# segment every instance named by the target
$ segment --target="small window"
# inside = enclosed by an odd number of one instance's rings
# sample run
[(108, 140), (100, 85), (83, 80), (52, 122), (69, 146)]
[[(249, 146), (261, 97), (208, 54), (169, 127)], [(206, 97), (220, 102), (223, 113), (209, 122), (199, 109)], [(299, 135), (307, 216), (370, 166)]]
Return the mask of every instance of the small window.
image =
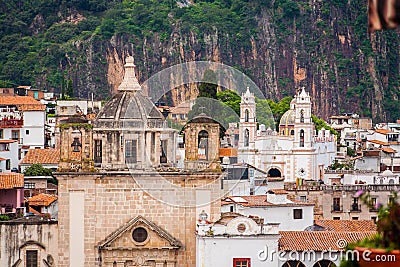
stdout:
[(94, 143), (95, 143), (94, 148), (94, 163), (102, 163), (102, 140), (95, 140)]
[(3, 139), (3, 129), (0, 129), (0, 139)]
[(234, 212), (234, 207), (232, 206), (230, 206), (230, 212)]
[(26, 135), (29, 135), (31, 133), (29, 132), (31, 131), (27, 130), (25, 131)]
[(300, 201), (305, 202), (307, 201), (307, 196), (300, 196)]
[(233, 261), (233, 267), (250, 267), (250, 258), (234, 258)]
[(140, 243), (142, 243), (147, 240), (148, 234), (147, 230), (142, 227), (138, 227), (132, 232), (132, 236), (135, 242)]
[(27, 250), (26, 253), (26, 267), (38, 267), (38, 251), (36, 250)]
[(296, 219), (302, 219), (303, 217), (303, 210), (301, 209), (294, 209), (293, 212), (293, 218)]
[(35, 183), (33, 183), (25, 182), (24, 185), (24, 189), (35, 189)]
[(126, 164), (138, 163), (137, 162), (137, 140), (126, 140), (125, 143), (125, 160)]
[(10, 170), (11, 168), (11, 161), (12, 160), (8, 159), (6, 161), (6, 170)]
[(372, 220), (375, 222), (377, 222), (377, 217), (376, 216), (372, 216), (371, 219)]
[(339, 217), (333, 217), (333, 220), (341, 220), (341, 218)]
[(358, 217), (352, 217), (352, 220), (358, 220), (360, 218)]

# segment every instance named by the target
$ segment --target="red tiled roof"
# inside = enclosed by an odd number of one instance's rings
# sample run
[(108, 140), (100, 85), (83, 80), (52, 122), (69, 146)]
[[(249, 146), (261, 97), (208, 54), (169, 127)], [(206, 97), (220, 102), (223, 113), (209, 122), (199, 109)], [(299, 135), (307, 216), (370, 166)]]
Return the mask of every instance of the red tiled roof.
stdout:
[(279, 250), (283, 250), (290, 251), (294, 250), (297, 251), (308, 251), (313, 250), (317, 251), (332, 250), (343, 250), (345, 246), (340, 245), (342, 244), (355, 242), (363, 239), (367, 237), (370, 237), (376, 234), (376, 231), (352, 232), (345, 232), (323, 231), (281, 231), (280, 234), (281, 236), (278, 242), (279, 244)]
[(4, 189), (23, 188), (24, 186), (24, 175), (20, 173), (0, 173), (0, 189)]
[(386, 134), (391, 133), (391, 131), (386, 129), (376, 129), (375, 132), (382, 134)]
[(367, 140), (367, 142), (373, 143), (381, 145), (390, 145), (386, 142), (385, 142), (377, 140)]
[(6, 158), (1, 158), (0, 156), (0, 161), (6, 160)]
[(30, 96), (0, 96), (0, 105), (16, 105), (18, 109), (18, 110), (25, 111), (44, 111), (46, 108), (46, 106)]
[(288, 194), (288, 191), (287, 191), (283, 189), (272, 189), (267, 191), (269, 192), (267, 193), (280, 194)]
[(0, 144), (7, 144), (15, 142), (17, 142), (17, 140), (0, 140)]
[(374, 221), (370, 220), (316, 220), (314, 224), (324, 227), (326, 231), (347, 232), (367, 232), (376, 231), (377, 227)]
[[(243, 206), (252, 207), (257, 207), (268, 206), (272, 207), (283, 206), (289, 207), (296, 206), (315, 206), (313, 205), (315, 204), (306, 202), (294, 201), (286, 203), (271, 203), (267, 201), (267, 196), (265, 195), (253, 195), (249, 196), (239, 196), (237, 197), (233, 196), (229, 197), (226, 199), (222, 200), (221, 205), (225, 205), (233, 203), (235, 203), (239, 204)], [(230, 199), (233, 202), (229, 202)]]
[(237, 148), (221, 148), (220, 147), (219, 152), (220, 157), (228, 156), (229, 157), (234, 157), (238, 155), (238, 151)]
[(53, 195), (41, 193), (42, 194), (40, 194), (33, 196), (27, 200), (30, 206), (48, 206), (56, 200), (59, 198), (55, 195)]
[(382, 151), (386, 153), (396, 153), (396, 150), (393, 149), (389, 147), (390, 148), (382, 148)]
[(57, 149), (30, 149), (20, 163), (21, 164), (36, 164), (34, 163), (41, 164), (58, 164), (60, 160), (60, 151)]

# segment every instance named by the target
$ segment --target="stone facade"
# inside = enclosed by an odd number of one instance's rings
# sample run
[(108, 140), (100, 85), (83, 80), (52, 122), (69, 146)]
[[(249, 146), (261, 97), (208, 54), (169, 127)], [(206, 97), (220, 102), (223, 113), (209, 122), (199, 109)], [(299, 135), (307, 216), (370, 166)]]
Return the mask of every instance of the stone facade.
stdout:
[[(198, 134), (203, 131), (208, 132), (204, 139), (208, 144), (208, 150), (205, 158), (188, 157), (186, 162), (199, 162), (210, 165), (213, 169), (206, 172), (175, 168), (177, 131), (166, 127), (165, 119), (148, 98), (143, 95), (135, 75), (133, 59), (129, 56), (126, 60), (124, 79), (120, 86), (117, 94), (106, 104), (93, 123), (93, 129), (84, 125), (68, 125), (61, 128), (61, 156), (60, 171), (56, 175), (59, 182), (59, 267), (85, 267), (100, 266), (105, 267), (140, 266), (163, 267), (190, 267), (196, 265), (196, 239), (195, 234), (197, 219), (201, 213), (206, 212), (211, 220), (218, 220), (220, 213), (220, 198), (222, 194), (221, 184), (222, 174), (218, 167), (219, 125), (203, 118), (188, 124), (186, 129), (195, 133), (193, 140), (190, 133), (186, 135), (186, 155), (191, 155), (191, 151), (199, 147)], [(85, 136), (78, 140), (71, 139), (71, 135), (78, 132)], [(82, 146), (73, 145), (74, 140), (79, 142)], [(76, 153), (82, 164), (75, 161)], [(76, 168), (76, 164), (82, 167)]]
[[(103, 259), (111, 263), (109, 253), (106, 258), (100, 259), (98, 245), (112, 233), (118, 230), (131, 220), (139, 216), (153, 223), (181, 242), (183, 246), (172, 249), (177, 251), (172, 258), (170, 249), (167, 254), (170, 263), (166, 262), (162, 265), (156, 265), (153, 254), (149, 253), (147, 257), (142, 253), (145, 266), (195, 266), (196, 251), (195, 236), (195, 230), (197, 219), (202, 209), (207, 210), (210, 220), (218, 220), (220, 211), (220, 174), (187, 174), (171, 173), (161, 174), (141, 173), (131, 174), (127, 172), (109, 172), (105, 173), (60, 173), (56, 176), (59, 180), (59, 257), (59, 267), (99, 266), (100, 262), (105, 263)], [(148, 181), (152, 179), (153, 187), (160, 183), (160, 179), (165, 179), (176, 186), (175, 192), (168, 188), (156, 190), (159, 194), (166, 194), (174, 198), (180, 205), (171, 205), (156, 198), (141, 187), (134, 179), (144, 178)], [(131, 254), (137, 247), (133, 240), (125, 239), (123, 247), (112, 251), (112, 258), (120, 264), (122, 260), (127, 264), (135, 261), (137, 254)], [(196, 207), (197, 197), (199, 191), (209, 192), (210, 203), (203, 203), (202, 207)], [(147, 244), (152, 248), (157, 247), (158, 242), (164, 242), (154, 234), (155, 241)], [(185, 194), (185, 187), (193, 190), (191, 194)], [(163, 246), (158, 247), (158, 252), (164, 253)], [(80, 227), (84, 231), (79, 233)], [(75, 192), (81, 192), (80, 196)], [(77, 261), (77, 258), (84, 261)], [(78, 257), (83, 254), (83, 258)], [(76, 200), (80, 197), (81, 201)]]
[(58, 256), (58, 226), (56, 221), (49, 221), (42, 218), (39, 220), (23, 218), (15, 221), (0, 222), (0, 266), (21, 267), (28, 266), (26, 262), (27, 253), (31, 252), (36, 255), (37, 266), (44, 267), (53, 267), (58, 266), (57, 262)]
[(330, 186), (326, 185), (318, 186), (301, 186), (287, 185), (285, 189), (286, 189), (290, 192), (289, 196), (296, 199), (313, 203), (315, 203), (314, 215), (316, 219), (365, 220), (377, 220), (377, 209), (370, 209), (360, 201), (356, 200), (354, 196), (356, 192), (360, 190), (369, 191), (372, 198), (375, 198), (376, 203), (387, 204), (390, 200), (391, 192), (398, 191), (400, 190), (400, 185), (336, 185)]

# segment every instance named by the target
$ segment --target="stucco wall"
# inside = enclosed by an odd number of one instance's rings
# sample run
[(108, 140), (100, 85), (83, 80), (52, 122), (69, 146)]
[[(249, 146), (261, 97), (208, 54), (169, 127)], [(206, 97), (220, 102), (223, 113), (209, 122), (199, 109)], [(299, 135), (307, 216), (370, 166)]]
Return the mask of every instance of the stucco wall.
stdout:
[(22, 224), (24, 223), (16, 223), (4, 222), (0, 224), (0, 267), (12, 266), (21, 260), (16, 266), (21, 267), (26, 266), (25, 260), (26, 250), (38, 250), (38, 259), (40, 267), (47, 267), (43, 261), (50, 259), (49, 254), (54, 261), (53, 266), (57, 266), (58, 242), (58, 226), (56, 222), (47, 222), (34, 224), (30, 223)]

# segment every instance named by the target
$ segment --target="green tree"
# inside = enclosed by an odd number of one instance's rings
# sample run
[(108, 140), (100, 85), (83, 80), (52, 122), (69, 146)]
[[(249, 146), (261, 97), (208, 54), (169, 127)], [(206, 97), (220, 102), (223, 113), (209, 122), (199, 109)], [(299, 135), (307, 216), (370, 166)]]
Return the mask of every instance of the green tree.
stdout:
[(215, 73), (211, 70), (206, 70), (204, 73), (203, 80), (209, 82), (201, 82), (198, 88), (199, 89), (199, 93), (198, 97), (203, 97), (208, 98), (217, 99), (217, 81)]
[(241, 98), (238, 93), (232, 90), (224, 90), (226, 91), (218, 92), (216, 96), (218, 98), (217, 99), (223, 103), (228, 106), (235, 111), (237, 115), (240, 115), (240, 106)]
[(52, 172), (50, 169), (46, 168), (45, 168), (40, 164), (32, 164), (31, 166), (25, 169), (24, 174), (26, 176), (52, 176)]

